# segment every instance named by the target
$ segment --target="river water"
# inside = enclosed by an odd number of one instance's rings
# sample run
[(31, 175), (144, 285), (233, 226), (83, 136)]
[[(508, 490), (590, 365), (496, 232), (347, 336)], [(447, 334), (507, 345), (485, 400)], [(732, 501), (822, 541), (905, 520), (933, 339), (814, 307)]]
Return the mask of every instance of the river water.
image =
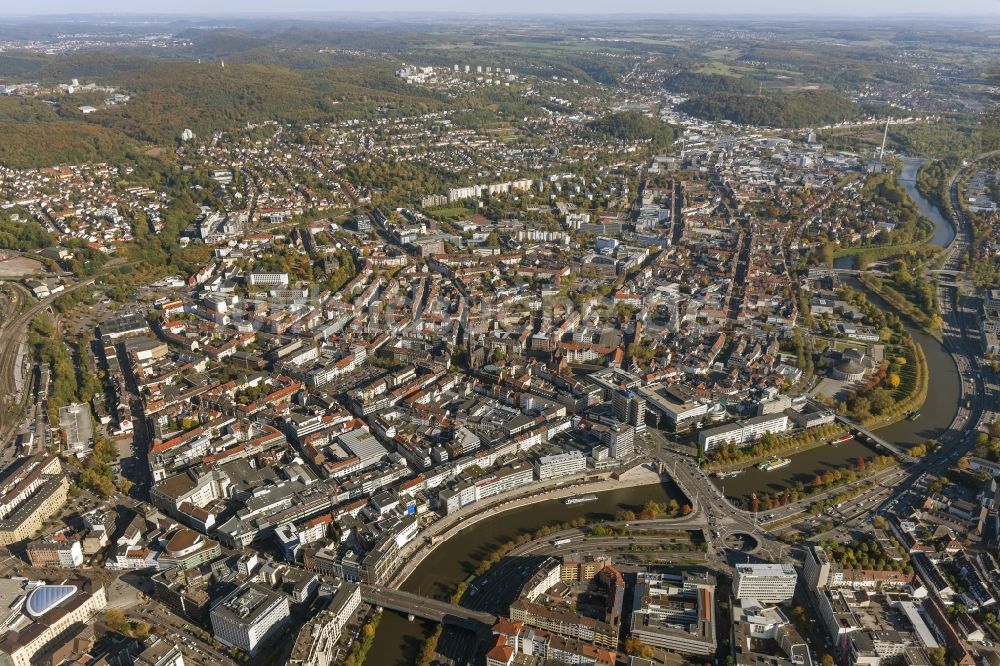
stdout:
[[(610, 518), (620, 509), (639, 509), (648, 499), (662, 502), (671, 498), (682, 499), (675, 486), (649, 485), (601, 493), (595, 502), (568, 506), (560, 500), (552, 500), (509, 511), (478, 523), (440, 545), (427, 557), (402, 586), (404, 590), (446, 599), (460, 582), (473, 572), (483, 558), (504, 542), (548, 524), (563, 522), (582, 516), (593, 522)], [(923, 348), (932, 380), (927, 400), (915, 420), (904, 420), (879, 430), (878, 434), (887, 440), (907, 447), (936, 438), (954, 419), (960, 398), (960, 378), (952, 358), (937, 340), (911, 328), (910, 333)], [(869, 458), (879, 453), (870, 446), (855, 439), (836, 446), (821, 447), (793, 456), (791, 465), (771, 472), (764, 472), (752, 467), (739, 476), (717, 481), (732, 499), (743, 500), (753, 493), (777, 493), (799, 480), (806, 484), (824, 470), (851, 465), (859, 458)], [(433, 631), (433, 625), (419, 620), (411, 622), (399, 614), (387, 611), (383, 614), (374, 645), (365, 663), (369, 666), (408, 666), (413, 663), (423, 641)], [(935, 224), (934, 243), (942, 246), (951, 242), (955, 230), (932, 204), (921, 196), (915, 185), (916, 174), (923, 160), (916, 158), (903, 158), (904, 168), (898, 180), (917, 204), (918, 209)]]
[(903, 168), (901, 174), (897, 177), (897, 181), (906, 191), (917, 206), (919, 212), (932, 221), (935, 227), (935, 232), (931, 243), (943, 247), (951, 243), (956, 234), (954, 228), (935, 205), (921, 195), (916, 185), (917, 173), (926, 160), (922, 158), (904, 157), (903, 162)]
[[(568, 506), (561, 500), (549, 500), (504, 512), (476, 524), (444, 542), (429, 554), (402, 586), (404, 590), (432, 597), (448, 599), (459, 584), (475, 571), (480, 562), (502, 544), (520, 535), (554, 523), (568, 522), (581, 516), (592, 522), (612, 519), (618, 510), (632, 510), (638, 512), (648, 500), (663, 503), (671, 499), (683, 500), (683, 494), (672, 484), (652, 484), (599, 493), (596, 501)], [(374, 644), (365, 663), (369, 666), (407, 666), (413, 663), (424, 639), (433, 629), (433, 625), (419, 620), (411, 622), (401, 615), (388, 611), (383, 613)]]
[[(921, 195), (916, 185), (917, 174), (920, 168), (927, 160), (922, 158), (902, 157), (903, 168), (896, 180), (904, 189), (915, 203), (919, 213), (931, 221), (934, 226), (934, 232), (931, 243), (943, 247), (951, 243), (955, 236), (954, 228), (935, 205)], [(834, 259), (834, 268), (852, 268), (854, 264), (854, 255), (849, 255)]]

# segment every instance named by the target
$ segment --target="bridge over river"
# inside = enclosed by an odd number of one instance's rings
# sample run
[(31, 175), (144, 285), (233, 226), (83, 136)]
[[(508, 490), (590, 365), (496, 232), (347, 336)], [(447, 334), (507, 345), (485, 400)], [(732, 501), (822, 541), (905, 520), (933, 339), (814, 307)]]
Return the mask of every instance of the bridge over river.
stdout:
[(434, 622), (448, 624), (472, 631), (481, 635), (489, 635), (491, 627), (497, 622), (497, 616), (489, 613), (471, 610), (458, 605), (387, 587), (363, 585), (361, 587), (363, 601), (370, 604)]

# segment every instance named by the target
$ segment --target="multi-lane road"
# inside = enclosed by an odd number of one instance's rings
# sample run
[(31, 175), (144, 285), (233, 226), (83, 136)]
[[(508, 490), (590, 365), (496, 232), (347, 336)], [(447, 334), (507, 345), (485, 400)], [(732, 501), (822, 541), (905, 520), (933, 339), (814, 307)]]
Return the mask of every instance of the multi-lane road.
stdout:
[[(892, 506), (927, 472), (940, 474), (974, 447), (977, 433), (987, 428), (997, 417), (996, 411), (1000, 398), (996, 393), (997, 377), (989, 363), (983, 362), (974, 299), (968, 295), (974, 292), (962, 270), (963, 257), (967, 255), (972, 244), (971, 225), (962, 212), (958, 188), (960, 172), (949, 181), (949, 195), (951, 199), (951, 213), (956, 222), (956, 237), (945, 249), (943, 271), (954, 273), (958, 279), (953, 286), (939, 286), (939, 301), (941, 310), (943, 343), (954, 359), (960, 375), (962, 386), (959, 408), (952, 426), (939, 438), (940, 446), (915, 464), (908, 467), (908, 480), (900, 483), (874, 511), (878, 512)], [(980, 156), (964, 169), (970, 168), (977, 161), (998, 153), (987, 153)]]

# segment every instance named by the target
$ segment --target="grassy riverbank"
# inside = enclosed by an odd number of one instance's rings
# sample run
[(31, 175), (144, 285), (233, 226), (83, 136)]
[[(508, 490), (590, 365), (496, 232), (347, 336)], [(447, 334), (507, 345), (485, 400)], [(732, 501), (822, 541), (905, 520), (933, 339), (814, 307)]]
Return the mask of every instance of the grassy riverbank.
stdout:
[(859, 247), (839, 249), (833, 253), (834, 260), (844, 257), (854, 257), (854, 263), (852, 267), (858, 270), (863, 270), (873, 263), (891, 260), (912, 252), (923, 253), (939, 250), (928, 242), (933, 236), (933, 228), (926, 240), (917, 242), (895, 245)]
[(904, 418), (909, 414), (920, 409), (926, 400), (929, 386), (929, 373), (926, 358), (922, 347), (909, 335), (902, 346), (905, 351), (907, 362), (904, 367), (905, 371), (899, 372), (901, 382), (893, 391), (894, 404), (877, 415), (873, 414), (859, 420), (866, 428), (877, 428), (887, 426)]
[(879, 455), (868, 459), (859, 458), (853, 467), (829, 470), (816, 474), (810, 482), (806, 483), (796, 481), (781, 492), (770, 493), (757, 495), (750, 503), (749, 510), (756, 512), (780, 507), (792, 502), (800, 501), (825, 492), (831, 491), (840, 486), (846, 486), (864, 479), (897, 464), (896, 459), (889, 455)]
[(907, 299), (905, 295), (895, 289), (885, 281), (873, 275), (862, 274), (857, 276), (858, 281), (867, 289), (879, 296), (897, 311), (926, 333), (939, 341), (943, 340), (941, 332), (941, 318), (936, 315), (932, 316), (925, 313)]

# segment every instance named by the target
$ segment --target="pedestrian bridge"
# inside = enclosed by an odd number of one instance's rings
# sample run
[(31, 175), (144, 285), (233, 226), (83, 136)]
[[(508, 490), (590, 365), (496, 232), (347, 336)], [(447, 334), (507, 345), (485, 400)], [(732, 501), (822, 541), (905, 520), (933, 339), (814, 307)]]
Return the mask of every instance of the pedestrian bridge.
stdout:
[(852, 430), (862, 435), (877, 445), (889, 451), (902, 460), (912, 463), (916, 462), (916, 458), (908, 454), (900, 447), (891, 443), (875, 434), (873, 431), (867, 429), (845, 416), (835, 415), (836, 420), (846, 425)]

